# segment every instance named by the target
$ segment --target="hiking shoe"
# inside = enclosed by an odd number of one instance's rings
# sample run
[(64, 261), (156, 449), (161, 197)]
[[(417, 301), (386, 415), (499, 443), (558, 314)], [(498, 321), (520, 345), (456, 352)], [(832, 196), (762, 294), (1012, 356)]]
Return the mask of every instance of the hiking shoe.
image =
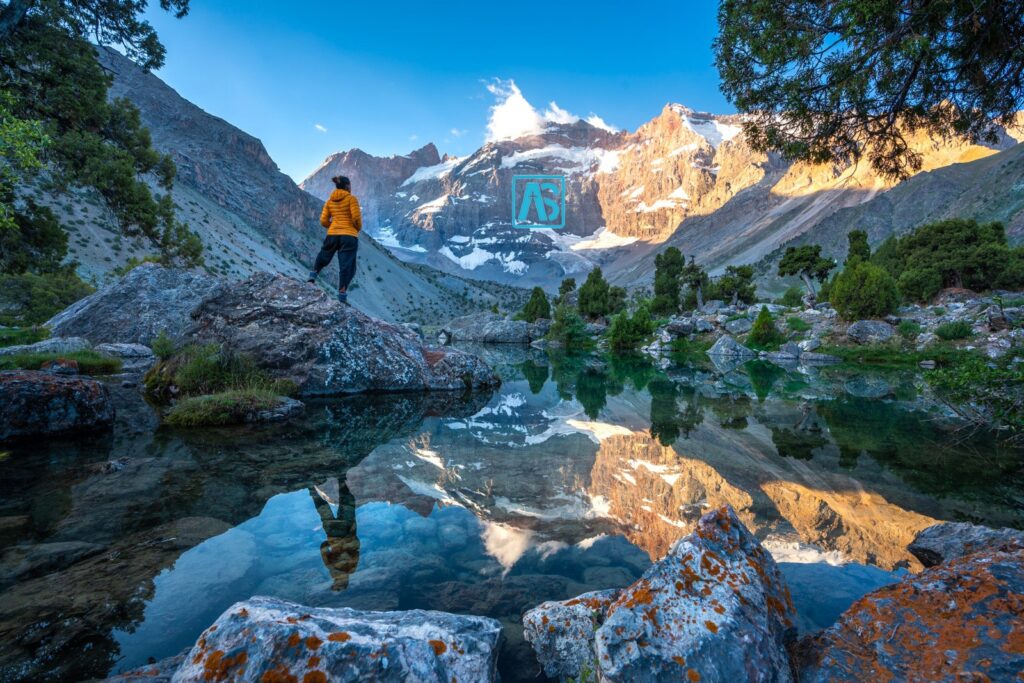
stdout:
[(309, 283), (315, 283), (316, 279), (318, 275), (315, 271), (310, 271), (307, 281)]
[(338, 301), (343, 304), (348, 304), (347, 293), (345, 292), (338, 292)]

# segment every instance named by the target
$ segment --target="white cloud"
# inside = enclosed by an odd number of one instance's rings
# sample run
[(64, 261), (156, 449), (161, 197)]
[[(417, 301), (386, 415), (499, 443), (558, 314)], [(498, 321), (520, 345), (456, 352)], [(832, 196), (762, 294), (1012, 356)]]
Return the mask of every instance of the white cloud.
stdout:
[(511, 139), (542, 132), (544, 128), (544, 121), (530, 103), (525, 99), (520, 90), (512, 80), (503, 81), (498, 78), (486, 86), (488, 91), (497, 98), (497, 102), (490, 108), (490, 116), (487, 126), (487, 141)]
[(611, 133), (617, 133), (618, 129), (604, 121), (601, 117), (596, 114), (591, 113), (589, 117), (585, 118), (587, 123), (595, 127), (603, 129)]
[(544, 114), (544, 120), (558, 124), (572, 124), (579, 121), (579, 117), (574, 115), (558, 106), (556, 102), (552, 101)]
[(326, 133), (329, 131), (328, 130), (323, 124), (319, 123), (315, 123), (314, 126), (315, 130), (316, 130), (321, 133)]
[(418, 135), (417, 134), (413, 134), (409, 136), (409, 140), (411, 141), (415, 141), (418, 139)]
[[(580, 121), (580, 117), (560, 107), (555, 101), (551, 101), (542, 114), (529, 103), (513, 80), (495, 79), (486, 85), (487, 90), (496, 97), (496, 102), (490, 109), (490, 116), (487, 126), (487, 141), (504, 140), (542, 133), (550, 124), (567, 125)], [(585, 120), (592, 125), (613, 132), (618, 131), (594, 113)], [(451, 133), (458, 136), (454, 128)]]
[(452, 136), (456, 137), (460, 137), (466, 134), (468, 131), (464, 129), (453, 128), (449, 131)]

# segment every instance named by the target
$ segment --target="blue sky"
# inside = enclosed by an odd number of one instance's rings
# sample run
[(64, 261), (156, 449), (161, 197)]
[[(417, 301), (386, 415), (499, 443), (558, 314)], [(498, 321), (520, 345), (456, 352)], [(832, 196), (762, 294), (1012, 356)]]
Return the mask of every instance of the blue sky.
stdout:
[(632, 130), (657, 114), (666, 102), (680, 102), (696, 109), (723, 113), (734, 111), (719, 91), (711, 49), (718, 3), (709, 0), (635, 3), (563, 2), (511, 3), (474, 2), (285, 2), (266, 0), (193, 0), (190, 16), (178, 21), (154, 8), (148, 15), (168, 49), (167, 64), (157, 74), (190, 101), (261, 139), (283, 171), (300, 181), (330, 153), (356, 147), (377, 155), (403, 154), (432, 140), (444, 152), (463, 156), (486, 141), (493, 107), (513, 95), (504, 112), (523, 104), (510, 83), (542, 114), (553, 100), (563, 110), (585, 118), (594, 113), (613, 126)]

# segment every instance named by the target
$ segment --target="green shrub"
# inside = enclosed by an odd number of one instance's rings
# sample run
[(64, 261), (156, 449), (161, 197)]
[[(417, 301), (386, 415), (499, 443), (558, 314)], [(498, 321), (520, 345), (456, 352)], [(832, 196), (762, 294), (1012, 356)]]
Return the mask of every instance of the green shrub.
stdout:
[(943, 288), (953, 287), (984, 291), (997, 287), (1017, 288), (1024, 285), (1024, 267), (1021, 250), (1009, 248), (1004, 227), (1000, 222), (980, 223), (973, 219), (954, 218), (921, 226), (908, 235), (889, 241), (881, 247), (875, 257), (876, 264), (884, 267), (897, 277), (900, 291), (904, 297), (922, 301), (928, 300)]
[(119, 373), (123, 367), (120, 359), (102, 355), (94, 351), (82, 351), (71, 353), (31, 353), (0, 356), (0, 370), (18, 369), (37, 370), (46, 362), (59, 360), (76, 361), (81, 374), (90, 375), (106, 375)]
[(802, 298), (804, 289), (796, 285), (792, 285), (785, 291), (783, 295), (778, 301), (779, 304), (790, 307), (798, 307), (802, 306)]
[(802, 319), (796, 316), (791, 316), (786, 319), (787, 326), (791, 331), (799, 333), (809, 331), (812, 326)]
[(935, 317), (939, 317), (945, 315), (946, 309), (942, 307), (936, 307), (930, 310)]
[(879, 266), (858, 260), (836, 276), (830, 288), (830, 302), (844, 320), (855, 320), (881, 318), (894, 312), (899, 304), (899, 292), (895, 281), (889, 273)]
[(24, 328), (6, 328), (0, 329), (0, 347), (4, 347), (22, 345), (32, 344), (49, 338), (50, 332), (47, 328), (38, 326)]
[(174, 354), (175, 350), (175, 346), (173, 342), (167, 334), (165, 330), (161, 330), (159, 334), (151, 341), (151, 348), (154, 354), (161, 360), (166, 360)]
[(747, 344), (753, 347), (763, 349), (768, 349), (779, 346), (784, 338), (776, 327), (772, 316), (766, 306), (762, 306), (761, 310), (758, 315), (747, 338)]
[(902, 320), (897, 328), (897, 331), (901, 337), (907, 340), (914, 340), (921, 332), (922, 328), (915, 320)]
[(555, 309), (551, 326), (548, 333), (547, 338), (568, 347), (589, 342), (589, 338), (586, 332), (586, 325), (578, 313), (572, 307), (562, 302)]
[(609, 340), (613, 349), (621, 351), (634, 350), (643, 344), (654, 331), (655, 325), (646, 306), (642, 304), (631, 318), (624, 310), (615, 316), (609, 329)]
[(965, 339), (973, 336), (973, 330), (971, 324), (966, 321), (954, 321), (941, 324), (936, 328), (935, 333), (939, 338), (947, 341)]
[(110, 271), (110, 274), (115, 277), (122, 277), (141, 265), (148, 263), (162, 263), (163, 259), (159, 256), (155, 255), (147, 255), (140, 259), (137, 257), (131, 257), (125, 264)]
[(257, 412), (274, 409), (280, 402), (280, 397), (272, 391), (250, 389), (228, 391), (220, 393), (187, 398), (177, 403), (165, 417), (166, 424), (176, 427), (218, 426), (240, 424), (246, 421), (247, 416)]
[(0, 275), (0, 325), (13, 326), (37, 325), (43, 323), (78, 300), (92, 293), (94, 289), (82, 280), (71, 270), (63, 270), (58, 272), (41, 274), (25, 273), (14, 275)]

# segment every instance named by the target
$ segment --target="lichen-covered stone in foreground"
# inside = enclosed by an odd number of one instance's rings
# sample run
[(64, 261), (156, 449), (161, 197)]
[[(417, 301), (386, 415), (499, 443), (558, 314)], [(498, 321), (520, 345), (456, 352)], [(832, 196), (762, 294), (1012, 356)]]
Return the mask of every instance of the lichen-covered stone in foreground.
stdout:
[(901, 582), (872, 592), (858, 601), (840, 617), (838, 622), (804, 645), (805, 656), (800, 675), (800, 683), (822, 683), (836, 681), (926, 681), (930, 683), (969, 681), (1020, 681), (1024, 666), (1024, 549), (1007, 552), (995, 550), (979, 552), (924, 571)]
[(430, 611), (365, 612), (350, 609), (312, 608), (272, 598), (256, 597), (233, 605), (201, 635), (174, 676), (175, 683), (216, 680), (237, 681), (304, 681), (315, 683), (360, 681), (479, 682), (495, 681), (501, 626), (495, 619)]
[[(547, 603), (528, 613), (524, 623), (529, 638), (547, 674), (565, 679), (580, 676), (588, 660), (594, 662), (596, 680), (639, 682), (672, 681), (739, 683), (743, 681), (786, 682), (793, 680), (786, 645), (791, 636), (794, 612), (789, 592), (772, 557), (742, 524), (731, 507), (726, 506), (703, 515), (694, 533), (680, 540), (636, 582), (620, 592), (583, 595), (562, 603)], [(591, 643), (572, 645), (571, 636), (586, 637), (586, 621), (602, 622), (593, 635), (594, 660), (588, 659)]]
[(527, 612), (523, 617), (524, 637), (533, 647), (546, 675), (560, 680), (593, 677), (597, 670), (594, 642), (595, 632), (603, 621), (609, 607), (622, 591), (618, 588), (587, 593), (568, 600), (546, 602)]

